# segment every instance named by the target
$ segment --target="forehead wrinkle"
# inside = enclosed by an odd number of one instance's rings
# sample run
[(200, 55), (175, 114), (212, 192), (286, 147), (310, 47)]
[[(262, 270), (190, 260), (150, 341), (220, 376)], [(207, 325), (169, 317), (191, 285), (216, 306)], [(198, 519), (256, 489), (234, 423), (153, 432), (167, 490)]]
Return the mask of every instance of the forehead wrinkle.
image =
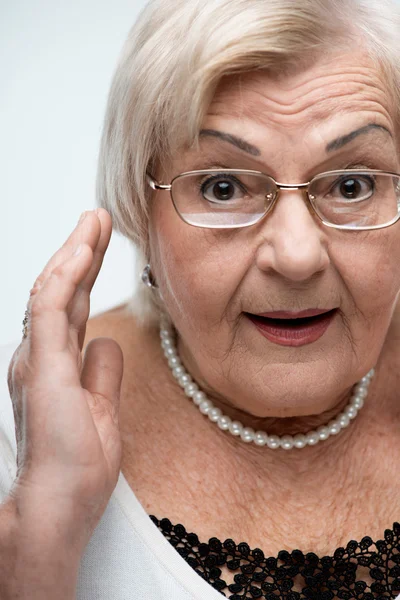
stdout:
[[(336, 85), (338, 76), (348, 77), (351, 82), (358, 82), (362, 84), (366, 81), (372, 82), (373, 87), (381, 89), (386, 96), (388, 92), (386, 84), (382, 78), (380, 72), (372, 62), (369, 56), (362, 52), (355, 58), (356, 48), (355, 53), (340, 54), (334, 53), (329, 57), (321, 57), (315, 64), (297, 71), (289, 75), (285, 74), (271, 75), (266, 71), (251, 71), (238, 75), (232, 75), (226, 76), (219, 87), (240, 92), (244, 87), (256, 89), (264, 85), (266, 80), (276, 88), (279, 101), (283, 93), (296, 96), (301, 97), (311, 89), (320, 86), (319, 80), (332, 80)], [(289, 103), (293, 103), (293, 98)]]
[[(310, 128), (315, 131), (321, 128), (326, 134), (326, 143), (341, 135), (345, 135), (355, 129), (371, 123), (384, 126), (390, 131), (395, 139), (393, 122), (390, 114), (377, 102), (365, 100), (352, 106), (340, 106), (339, 111), (337, 105), (332, 99), (327, 99), (325, 106), (313, 105), (306, 108), (304, 113), (284, 114), (279, 114), (263, 111), (246, 110), (246, 114), (237, 115), (237, 119), (233, 113), (225, 111), (209, 113), (209, 117), (223, 118), (222, 123), (217, 124), (222, 130), (237, 133), (261, 148), (265, 133), (257, 127), (269, 128), (269, 135), (273, 132), (280, 136), (283, 134), (294, 142), (299, 133), (305, 134)], [(359, 118), (343, 119), (346, 115), (355, 114)], [(342, 121), (338, 120), (338, 115), (342, 116)]]
[[(224, 119), (223, 124), (217, 125), (224, 130), (241, 135), (245, 139), (263, 148), (262, 140), (266, 134), (259, 130), (259, 126), (269, 129), (268, 133), (271, 134), (274, 129), (276, 134), (285, 136), (295, 142), (299, 133), (305, 134), (310, 127), (314, 130), (322, 127), (324, 132), (328, 127), (326, 143), (341, 135), (345, 135), (358, 127), (372, 123), (387, 127), (395, 138), (393, 121), (389, 112), (378, 102), (373, 99), (354, 102), (343, 102), (338, 106), (340, 99), (345, 99), (346, 94), (329, 98), (322, 104), (311, 104), (303, 108), (303, 112), (296, 112), (283, 114), (259, 109), (255, 110), (248, 106), (242, 114), (236, 116), (230, 111), (226, 111), (226, 104), (221, 112), (213, 112), (208, 116), (220, 117)], [(356, 113), (354, 117), (343, 121), (343, 116)], [(232, 117), (236, 122), (232, 123)]]
[[(325, 60), (299, 73), (280, 77), (271, 77), (266, 71), (250, 72), (238, 76), (232, 75), (221, 82), (207, 113), (207, 126), (234, 134), (260, 147), (262, 153), (261, 157), (271, 162), (270, 152), (264, 141), (269, 135), (269, 149), (274, 144), (274, 158), (282, 150), (286, 166), (290, 159), (289, 142), (298, 159), (298, 144), (306, 145), (312, 154), (319, 148), (324, 156), (327, 144), (338, 137), (345, 135), (358, 128), (372, 123), (386, 127), (393, 135), (395, 145), (399, 146), (399, 139), (394, 100), (379, 70), (368, 60), (357, 60), (354, 54), (347, 53), (330, 61)], [(371, 136), (374, 148), (378, 148), (375, 137)], [(304, 142), (311, 135), (311, 146)]]
[[(364, 68), (336, 68), (327, 74), (322, 68), (281, 81), (269, 78), (267, 74), (251, 73), (238, 79), (233, 79), (224, 87), (220, 88), (211, 104), (209, 114), (246, 119), (268, 125), (274, 123), (280, 126), (282, 117), (286, 119), (282, 125), (290, 126), (292, 121), (301, 120), (308, 117), (324, 120), (333, 112), (369, 111), (381, 114), (387, 123), (392, 124), (393, 100), (384, 83), (375, 70)], [(342, 78), (338, 81), (339, 74)]]
[[(331, 68), (327, 74), (326, 68), (316, 70), (316, 72), (306, 72), (304, 77), (293, 77), (286, 80), (275, 79), (270, 79), (271, 82), (277, 89), (276, 95), (279, 97), (282, 93), (294, 95), (294, 99), (290, 101), (290, 103), (308, 93), (320, 88), (322, 83), (327, 82), (327, 84), (337, 85), (338, 81), (338, 76), (348, 78), (351, 83), (356, 83), (360, 84), (360, 89), (363, 89), (364, 84), (371, 85), (375, 88), (379, 89), (386, 95), (388, 91), (384, 83), (377, 73), (370, 69), (366, 68), (354, 68), (346, 66), (346, 69), (340, 68)], [(259, 76), (254, 76), (249, 79), (253, 79), (256, 88), (263, 84), (260, 80)], [(294, 80), (290, 85), (290, 79)]]
[(316, 95), (315, 88), (295, 98), (291, 101), (285, 101), (284, 97), (274, 98), (256, 90), (250, 90), (244, 97), (243, 90), (239, 103), (234, 96), (229, 104), (224, 98), (216, 98), (211, 107), (209, 112), (235, 116), (239, 117), (261, 117), (273, 118), (274, 115), (287, 117), (294, 116), (304, 113), (310, 113), (314, 116), (325, 116), (332, 108), (333, 104), (337, 110), (337, 99), (348, 100), (344, 105), (342, 101), (339, 107), (341, 111), (353, 108), (357, 110), (360, 106), (375, 105), (378, 111), (390, 118), (390, 110), (387, 100), (387, 93), (371, 85), (361, 85), (354, 84), (345, 88), (336, 84), (323, 88), (319, 87)]

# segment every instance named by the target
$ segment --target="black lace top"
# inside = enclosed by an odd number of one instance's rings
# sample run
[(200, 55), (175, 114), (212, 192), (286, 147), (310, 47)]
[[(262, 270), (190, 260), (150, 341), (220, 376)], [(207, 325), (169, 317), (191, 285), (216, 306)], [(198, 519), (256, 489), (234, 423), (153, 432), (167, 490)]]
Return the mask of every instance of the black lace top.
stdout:
[[(305, 554), (297, 548), (291, 552), (284, 550), (279, 552), (277, 557), (266, 557), (260, 548), (251, 549), (245, 541), (237, 544), (230, 538), (222, 542), (215, 537), (209, 539), (208, 543), (201, 542), (195, 533), (188, 533), (182, 524), (173, 525), (167, 517), (159, 520), (153, 515), (148, 515), (172, 545), (194, 570), (224, 596), (232, 600), (256, 599), (267, 600), (324, 600), (343, 599), (372, 600), (395, 599), (400, 593), (400, 524), (395, 522), (392, 529), (385, 529), (384, 538), (375, 542), (367, 535), (359, 542), (352, 540), (344, 547), (337, 548), (332, 556), (319, 557), (311, 552)], [(222, 572), (220, 566), (236, 572), (234, 582), (229, 585), (221, 578)], [(364, 581), (362, 577), (369, 579), (369, 584)]]

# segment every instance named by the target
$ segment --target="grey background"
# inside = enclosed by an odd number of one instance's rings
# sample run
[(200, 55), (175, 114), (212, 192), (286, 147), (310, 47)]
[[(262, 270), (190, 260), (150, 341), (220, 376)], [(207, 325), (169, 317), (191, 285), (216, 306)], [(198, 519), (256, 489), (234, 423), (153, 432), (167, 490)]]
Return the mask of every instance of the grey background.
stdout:
[[(75, 225), (82, 211), (95, 207), (95, 172), (101, 128), (110, 81), (121, 47), (145, 0), (117, 0), (110, 2), (99, 0), (0, 0), (0, 195), (1, 217), (0, 254), (0, 345), (20, 340), (25, 306), (35, 279), (53, 253), (59, 248)], [(136, 284), (133, 275), (133, 252), (128, 241), (114, 232), (103, 265), (91, 297), (91, 316), (125, 300), (132, 292)]]

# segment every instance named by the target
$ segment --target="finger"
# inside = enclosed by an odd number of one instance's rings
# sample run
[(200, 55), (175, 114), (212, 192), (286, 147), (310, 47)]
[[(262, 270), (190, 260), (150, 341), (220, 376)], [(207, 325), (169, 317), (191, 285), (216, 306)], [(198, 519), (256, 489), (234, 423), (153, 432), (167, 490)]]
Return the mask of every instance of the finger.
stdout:
[[(90, 297), (89, 295), (100, 270), (111, 235), (112, 231), (112, 223), (110, 215), (105, 209), (100, 208), (94, 213), (83, 213), (82, 217), (77, 226), (76, 230), (62, 247), (50, 260), (30, 291), (30, 297), (27, 308), (29, 313), (33, 299), (32, 297), (38, 292), (46, 279), (49, 275), (48, 270), (51, 266), (57, 266), (57, 261), (61, 261), (71, 243), (74, 239), (78, 241), (86, 239), (91, 247), (95, 246), (92, 264), (89, 271), (77, 287), (74, 296), (70, 300), (66, 309), (69, 319), (70, 327), (72, 334), (77, 336), (76, 343), (80, 350), (82, 349), (86, 333), (86, 326), (90, 311)], [(83, 223), (83, 219), (87, 223), (86, 232)], [(100, 222), (100, 231), (96, 225), (96, 221)], [(80, 229), (80, 236), (74, 234)], [(95, 225), (93, 229), (93, 222)]]
[(100, 222), (101, 228), (100, 235), (96, 247), (93, 249), (94, 253), (93, 262), (90, 270), (80, 285), (81, 288), (89, 292), (90, 292), (93, 286), (101, 267), (106, 250), (110, 241), (112, 230), (112, 222), (111, 217), (105, 209), (99, 208), (97, 213), (97, 217)]
[(69, 258), (69, 257), (77, 246), (84, 243), (88, 245), (94, 253), (100, 238), (101, 232), (101, 224), (96, 214), (92, 211), (86, 211), (81, 217), (73, 231), (63, 244), (53, 255), (46, 264), (44, 268), (35, 281), (32, 290), (41, 287), (54, 268)]
[[(85, 352), (81, 374), (81, 386), (90, 392), (88, 396), (88, 404), (101, 441), (104, 452), (112, 472), (118, 471), (121, 459), (121, 447), (119, 431), (117, 437), (115, 433), (119, 428), (119, 413), (121, 385), (123, 374), (123, 354), (121, 348), (117, 342), (110, 338), (102, 337), (91, 340), (87, 346)], [(110, 427), (110, 420), (114, 427)]]
[(78, 338), (79, 348), (83, 347), (86, 330), (86, 326), (90, 311), (90, 293), (100, 271), (103, 261), (105, 252), (108, 246), (111, 237), (112, 229), (112, 222), (109, 213), (103, 209), (99, 209), (98, 218), (101, 224), (101, 232), (93, 257), (93, 261), (89, 271), (77, 288), (75, 295), (70, 302), (68, 307), (70, 326), (78, 332)]
[(49, 354), (66, 350), (70, 343), (70, 326), (67, 308), (76, 291), (77, 287), (90, 270), (93, 258), (93, 252), (90, 246), (82, 243), (80, 254), (76, 255), (72, 254), (68, 259), (54, 268), (41, 287), (31, 298), (31, 304), (28, 325), (28, 337), (31, 353), (45, 353)]
[(90, 341), (86, 347), (81, 372), (81, 385), (98, 399), (104, 399), (104, 401), (99, 409), (99, 413), (103, 409), (111, 414), (116, 423), (118, 416), (121, 384), (123, 372), (123, 355), (121, 347), (114, 339), (105, 337), (99, 337)]

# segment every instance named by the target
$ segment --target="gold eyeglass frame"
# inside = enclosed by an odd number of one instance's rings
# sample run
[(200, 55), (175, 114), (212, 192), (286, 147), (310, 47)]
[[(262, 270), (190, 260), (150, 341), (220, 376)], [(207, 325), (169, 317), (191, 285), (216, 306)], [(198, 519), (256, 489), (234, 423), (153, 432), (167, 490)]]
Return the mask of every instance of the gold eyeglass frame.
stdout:
[[(309, 187), (314, 181), (324, 177), (345, 174), (370, 175), (382, 175), (395, 177), (399, 178), (400, 184), (400, 174), (388, 171), (369, 169), (343, 169), (323, 172), (316, 175), (308, 182), (297, 184), (286, 184), (277, 182), (273, 177), (260, 171), (244, 169), (202, 169), (182, 173), (174, 177), (168, 185), (157, 181), (150, 173), (146, 173), (148, 183), (153, 190), (169, 191), (172, 202), (179, 217), (187, 224), (196, 227), (211, 229), (237, 229), (251, 226), (260, 222), (264, 217), (270, 213), (275, 206), (281, 190), (304, 190), (308, 204), (312, 211), (325, 226), (336, 229), (354, 231), (362, 231), (382, 229), (389, 227), (395, 223), (400, 219), (400, 205), (399, 203), (397, 216), (387, 223), (380, 225), (369, 226), (351, 227), (343, 225), (336, 225), (326, 221), (319, 215), (313, 204), (313, 200), (308, 191)], [(185, 220), (179, 211), (175, 203), (172, 192), (173, 183), (178, 179), (188, 175), (220, 173), (225, 174), (234, 173), (238, 174), (259, 175), (267, 178), (273, 182), (275, 186), (274, 196), (269, 207), (263, 215), (255, 222), (248, 224), (229, 226), (218, 226), (214, 227), (207, 225), (196, 225)]]

